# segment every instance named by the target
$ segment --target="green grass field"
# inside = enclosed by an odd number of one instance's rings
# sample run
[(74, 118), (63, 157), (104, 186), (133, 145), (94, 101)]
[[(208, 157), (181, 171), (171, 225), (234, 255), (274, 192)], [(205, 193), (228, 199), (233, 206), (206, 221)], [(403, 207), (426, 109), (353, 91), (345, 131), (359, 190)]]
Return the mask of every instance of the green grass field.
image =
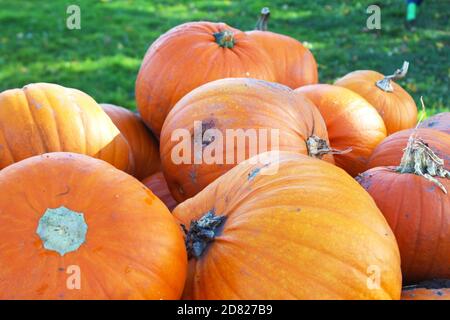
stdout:
[[(405, 0), (392, 0), (378, 1), (381, 8), (381, 31), (366, 30), (367, 6), (377, 1), (325, 1), (321, 0), (299, 1), (292, 0), (250, 1), (182, 1), (128, 0), (96, 1), (92, 0), (18, 1), (0, 0), (0, 91), (10, 88), (21, 87), (30, 82), (51, 82), (80, 89), (91, 95), (99, 102), (108, 102), (135, 109), (134, 85), (139, 66), (148, 46), (161, 34), (176, 25), (193, 20), (222, 21), (243, 30), (253, 29), (261, 7), (269, 5), (272, 13), (269, 28), (273, 31), (289, 35), (307, 43), (319, 63), (320, 82), (330, 83), (339, 77), (355, 69), (373, 69), (388, 75), (401, 66), (403, 59), (411, 62), (408, 76), (400, 82), (413, 96), (418, 104), (420, 95), (424, 96), (428, 115), (449, 110), (449, 82), (450, 30), (449, 23), (450, 3), (446, 0), (425, 0), (418, 12), (417, 29), (409, 32), (404, 26)], [(69, 4), (78, 4), (81, 9), (81, 30), (67, 30), (66, 25), (66, 9)]]

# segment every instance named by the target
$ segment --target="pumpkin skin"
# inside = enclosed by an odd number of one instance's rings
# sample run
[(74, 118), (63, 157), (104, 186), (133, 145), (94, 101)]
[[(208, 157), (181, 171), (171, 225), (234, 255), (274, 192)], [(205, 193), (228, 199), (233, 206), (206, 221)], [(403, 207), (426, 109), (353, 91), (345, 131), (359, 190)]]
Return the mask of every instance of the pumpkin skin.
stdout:
[(441, 131), (450, 134), (450, 112), (444, 112), (435, 115), (421, 122), (419, 125), (420, 128), (428, 128)]
[(322, 84), (305, 86), (295, 90), (296, 92), (304, 94), (316, 105), (323, 117), (326, 124), (331, 147), (340, 150), (344, 150), (350, 147), (352, 148), (351, 152), (346, 153), (334, 156), (336, 165), (347, 171), (350, 175), (355, 176), (365, 170), (367, 165), (368, 160), (376, 146), (386, 137), (386, 129), (382, 119), (374, 108), (363, 98), (359, 95), (348, 89), (332, 85)]
[(367, 100), (380, 114), (386, 126), (388, 135), (401, 130), (412, 128), (417, 124), (417, 107), (412, 97), (399, 85), (393, 81), (391, 81), (393, 92), (387, 92), (377, 87), (376, 82), (383, 79), (384, 75), (375, 71), (367, 70), (360, 70), (349, 73), (335, 82), (335, 85), (344, 87), (357, 93)]
[[(0, 238), (2, 245), (0, 252), (0, 299), (178, 299), (182, 293), (187, 261), (182, 235), (175, 221), (163, 203), (137, 180), (103, 161), (72, 153), (51, 153), (25, 159), (0, 171)], [(61, 207), (83, 214), (87, 229), (84, 241), (77, 249), (62, 254), (60, 250), (46, 249), (54, 234), (49, 235), (45, 243), (38, 232), (42, 222), (43, 214)], [(78, 266), (81, 286), (79, 290), (68, 289), (69, 266)], [(47, 225), (47, 232), (62, 230), (65, 222), (62, 218), (59, 223)]]
[[(146, 123), (158, 137), (167, 114), (182, 97), (192, 90), (208, 82), (222, 78), (235, 77), (248, 77), (272, 81), (276, 80), (272, 67), (269, 63), (270, 58), (257, 42), (246, 33), (222, 23), (200, 22), (189, 22), (176, 27), (159, 37), (149, 48), (142, 63), (136, 82), (136, 99), (139, 112)], [(231, 32), (234, 43), (229, 36), (221, 46), (213, 35), (225, 32)]]
[[(400, 260), (397, 245), (391, 230), (370, 196), (343, 170), (331, 164), (296, 153), (282, 152), (266, 154), (266, 164), (251, 164), (250, 160), (243, 162), (219, 178), (194, 197), (178, 205), (172, 213), (189, 230), (193, 223), (212, 210), (217, 216), (225, 216), (225, 220), (214, 230), (215, 236), (200, 256), (192, 256), (189, 261), (188, 275), (183, 297), (187, 299), (393, 299), (399, 299), (401, 288)], [(375, 265), (379, 267), (382, 275), (379, 289), (368, 290), (368, 270)]]
[(408, 286), (403, 288), (402, 293), (401, 299), (404, 300), (450, 300), (450, 279), (438, 279), (436, 280), (428, 281), (421, 283), (417, 285)]
[[(163, 171), (172, 194), (175, 199), (180, 202), (195, 195), (213, 181), (233, 167), (239, 162), (264, 151), (273, 150), (295, 151), (304, 154), (308, 154), (307, 140), (314, 135), (328, 142), (325, 124), (320, 114), (313, 104), (301, 95), (295, 94), (292, 90), (285, 86), (260, 80), (241, 78), (231, 78), (218, 80), (204, 85), (194, 90), (179, 101), (167, 117), (162, 131), (160, 143), (160, 152)], [(188, 159), (182, 163), (174, 159), (174, 155), (180, 154), (178, 148), (181, 142), (180, 137), (173, 137), (173, 133), (182, 130), (188, 133), (184, 140), (194, 141), (195, 125), (194, 121), (201, 121), (203, 135), (209, 129), (214, 129), (220, 132), (223, 138), (204, 143), (201, 148), (202, 162), (195, 164), (195, 144), (191, 143), (188, 150), (189, 154)], [(245, 147), (245, 158), (237, 159), (238, 151), (243, 151), (234, 143), (234, 148), (228, 151), (227, 143), (231, 144), (233, 140), (226, 138), (227, 130), (256, 130), (258, 135), (265, 128), (268, 136), (265, 150), (260, 147), (253, 148), (247, 140)], [(223, 149), (217, 151), (218, 158), (223, 162), (203, 160), (206, 151), (217, 147)], [(279, 131), (279, 146), (270, 136), (277, 133), (274, 129)], [(325, 155), (322, 159), (333, 162), (333, 155)], [(258, 138), (258, 145), (263, 142)]]
[(418, 289), (404, 290), (402, 292), (401, 300), (450, 300), (450, 289), (448, 288), (438, 289), (434, 289), (416, 288)]
[[(414, 131), (414, 129), (407, 129), (395, 133), (389, 136), (380, 143), (375, 149), (368, 162), (367, 169), (383, 166), (399, 166), (403, 153), (403, 151), (406, 147), (410, 136)], [(436, 130), (424, 128), (419, 128), (417, 131), (417, 136), (427, 143), (431, 149), (435, 152), (438, 157), (444, 160), (444, 165), (448, 171), (450, 168), (450, 135), (444, 133)]]
[(316, 60), (310, 50), (304, 46), (302, 43), (291, 37), (273, 32), (267, 31), (267, 24), (270, 13), (267, 7), (261, 11), (261, 17), (257, 24), (257, 30), (249, 31), (247, 33), (251, 38), (255, 39), (258, 43), (267, 53), (271, 58), (276, 76), (277, 82), (294, 89), (309, 84), (316, 84), (318, 81), (318, 73)]
[[(450, 200), (448, 194), (446, 194), (437, 186), (423, 177), (408, 173), (401, 173), (394, 171), (395, 167), (376, 167), (365, 172), (357, 178), (360, 183), (369, 193), (373, 198), (394, 232), (400, 249), (402, 264), (402, 272), (405, 284), (433, 278), (450, 278)], [(436, 178), (448, 191), (450, 188), (450, 179)]]
[(176, 207), (177, 203), (173, 198), (167, 185), (167, 183), (162, 172), (157, 172), (141, 181), (142, 183), (154, 193), (171, 211)]
[(131, 148), (135, 166), (133, 174), (137, 179), (142, 179), (154, 173), (160, 169), (159, 147), (157, 142), (145, 125), (138, 114), (136, 114), (125, 108), (110, 104), (101, 104), (101, 106), (126, 139)]
[(44, 83), (28, 84), (21, 89), (14, 89), (3, 91), (0, 95), (0, 169), (26, 158), (45, 153), (63, 151), (85, 154), (109, 162), (119, 169), (129, 172), (133, 170), (134, 162), (130, 148), (126, 140), (110, 119), (96, 102), (88, 95), (78, 90), (66, 88), (55, 84)]

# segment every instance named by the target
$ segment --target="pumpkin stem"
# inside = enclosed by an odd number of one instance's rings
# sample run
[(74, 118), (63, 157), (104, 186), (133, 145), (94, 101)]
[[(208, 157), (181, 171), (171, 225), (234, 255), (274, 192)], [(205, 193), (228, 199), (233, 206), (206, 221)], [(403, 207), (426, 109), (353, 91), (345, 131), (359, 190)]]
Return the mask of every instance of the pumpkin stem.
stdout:
[(268, 29), (268, 22), (270, 15), (270, 11), (268, 7), (264, 7), (261, 11), (261, 14), (256, 24), (255, 29), (256, 30), (263, 31), (267, 31)]
[(397, 80), (402, 78), (406, 76), (408, 69), (409, 65), (409, 61), (404, 61), (402, 66), (401, 69), (397, 69), (392, 75), (385, 76), (384, 78), (376, 82), (376, 86), (384, 91), (389, 92), (393, 92), (393, 88), (391, 82), (391, 80)]
[(217, 44), (219, 44), (220, 47), (227, 48), (233, 48), (235, 43), (234, 36), (233, 32), (229, 30), (225, 30), (220, 32), (214, 33), (215, 40)]
[(43, 243), (44, 248), (48, 250), (56, 251), (62, 256), (69, 252), (76, 251), (85, 241), (88, 227), (85, 221), (83, 213), (79, 213), (71, 210), (63, 206), (53, 209), (49, 208), (45, 211), (44, 215), (40, 218), (36, 232), (39, 236)]
[(438, 157), (429, 147), (424, 141), (417, 137), (416, 131), (409, 137), (407, 146), (401, 160), (400, 164), (396, 169), (397, 172), (404, 173), (412, 173), (421, 176), (435, 184), (447, 195), (447, 191), (444, 185), (435, 177), (445, 178), (450, 179), (450, 172), (444, 168), (444, 160)]
[(410, 136), (399, 166), (397, 167), (396, 171), (402, 173), (412, 173), (421, 176), (435, 184), (447, 195), (447, 191), (443, 185), (434, 177), (450, 178), (450, 172), (444, 168), (444, 160), (439, 158), (429, 147), (424, 141), (417, 137), (417, 130), (425, 114), (425, 106), (422, 95), (420, 99), (423, 112), (413, 132)]
[(185, 243), (188, 254), (188, 259), (195, 258), (199, 258), (207, 247), (210, 242), (212, 242), (217, 234), (218, 229), (227, 217), (223, 216), (216, 216), (213, 208), (212, 210), (208, 211), (205, 215), (198, 220), (192, 220), (189, 230), (182, 224), (181, 226), (185, 234)]
[(344, 154), (352, 151), (352, 148), (350, 147), (344, 150), (338, 150), (331, 148), (330, 147), (325, 139), (323, 139), (315, 135), (311, 135), (307, 140), (307, 147), (309, 156), (320, 159), (326, 154)]

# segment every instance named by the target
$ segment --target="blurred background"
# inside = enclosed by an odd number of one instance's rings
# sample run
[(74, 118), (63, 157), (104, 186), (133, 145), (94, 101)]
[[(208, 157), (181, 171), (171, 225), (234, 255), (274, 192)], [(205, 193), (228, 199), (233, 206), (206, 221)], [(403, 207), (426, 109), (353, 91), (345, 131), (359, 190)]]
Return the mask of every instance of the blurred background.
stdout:
[[(83, 90), (99, 102), (107, 102), (135, 109), (134, 84), (141, 61), (149, 45), (160, 35), (176, 25), (189, 21), (198, 20), (220, 21), (242, 30), (253, 30), (262, 7), (268, 6), (271, 11), (269, 30), (291, 36), (301, 41), (312, 50), (318, 63), (320, 82), (329, 83), (351, 71), (358, 69), (373, 69), (385, 74), (392, 74), (406, 60), (410, 61), (409, 75), (399, 83), (409, 91), (419, 106), (419, 97), (423, 94), (427, 110), (427, 115), (450, 110), (449, 98), (450, 56), (450, 0), (424, 0), (417, 12), (417, 19), (412, 29), (405, 27), (406, 0), (366, 1), (283, 0), (259, 1), (190, 1), (120, 0), (102, 1), (88, 0), (56, 1), (24, 0), (18, 1), (0, 0), (0, 91), (34, 82), (51, 82)], [(381, 30), (368, 30), (366, 26), (367, 15), (366, 10), (371, 3), (381, 7)], [(81, 10), (81, 30), (69, 30), (66, 26), (67, 6), (77, 4)]]

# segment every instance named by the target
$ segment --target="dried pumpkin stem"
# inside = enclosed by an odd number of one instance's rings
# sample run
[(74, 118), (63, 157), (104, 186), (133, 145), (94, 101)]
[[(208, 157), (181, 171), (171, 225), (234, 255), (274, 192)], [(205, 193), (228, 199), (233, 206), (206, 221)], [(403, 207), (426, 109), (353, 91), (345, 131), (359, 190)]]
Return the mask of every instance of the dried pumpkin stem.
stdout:
[(234, 35), (232, 31), (228, 30), (225, 30), (220, 32), (214, 33), (214, 37), (216, 42), (220, 46), (224, 48), (233, 48), (235, 43)]
[(421, 176), (435, 184), (447, 195), (447, 190), (441, 182), (436, 178), (443, 178), (450, 179), (450, 172), (444, 168), (444, 160), (439, 158), (429, 147), (425, 142), (417, 137), (415, 131), (409, 138), (407, 146), (401, 160), (401, 162), (395, 171), (402, 173), (412, 173)]
[(264, 7), (261, 11), (261, 14), (256, 24), (255, 29), (256, 30), (263, 31), (267, 31), (268, 29), (268, 23), (270, 15), (270, 11), (268, 7)]
[(210, 242), (212, 242), (217, 234), (218, 229), (224, 221), (226, 217), (224, 216), (216, 216), (214, 210), (209, 211), (202, 217), (198, 220), (192, 220), (189, 230), (183, 224), (181, 226), (185, 234), (185, 243), (188, 254), (188, 258), (191, 259), (192, 257), (199, 258), (207, 247)]
[(376, 86), (384, 91), (388, 92), (392, 92), (394, 91), (392, 85), (391, 80), (397, 80), (402, 78), (406, 76), (408, 69), (409, 65), (409, 61), (404, 61), (402, 66), (401, 69), (397, 69), (392, 75), (385, 76), (383, 79), (376, 82)]
[(352, 151), (352, 148), (350, 147), (344, 150), (337, 150), (332, 148), (331, 149), (326, 140), (319, 137), (315, 135), (311, 135), (307, 140), (307, 147), (309, 156), (320, 159), (322, 159), (323, 156), (327, 154), (344, 154)]

